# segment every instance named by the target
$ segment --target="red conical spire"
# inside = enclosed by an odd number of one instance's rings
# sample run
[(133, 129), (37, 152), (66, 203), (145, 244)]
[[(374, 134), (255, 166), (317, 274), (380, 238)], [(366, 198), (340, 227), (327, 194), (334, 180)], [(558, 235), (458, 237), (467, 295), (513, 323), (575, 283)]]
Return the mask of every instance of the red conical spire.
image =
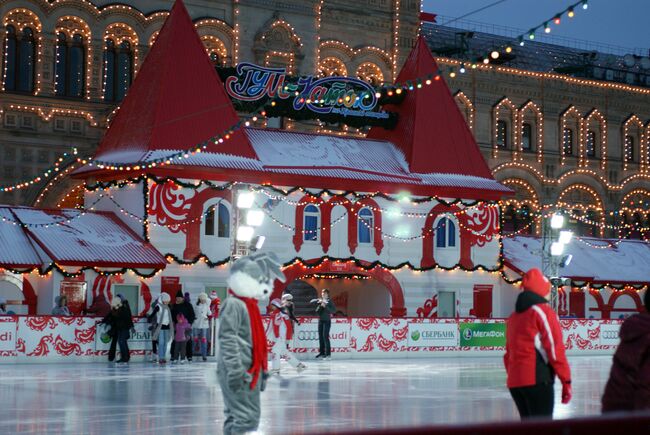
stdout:
[[(395, 130), (386, 130), (380, 127), (373, 127), (370, 131), (368, 137), (374, 139), (382, 139), (390, 141), (396, 145), (404, 152), (411, 172), (416, 173), (446, 173), (476, 176), (493, 179), (491, 173), (467, 124), (443, 78), (434, 80), (438, 67), (424, 39), (421, 35), (398, 76), (397, 83), (403, 83), (422, 78), (422, 88), (408, 92), (400, 105), (386, 105), (386, 110), (398, 113), (399, 118)], [(431, 76), (432, 83), (428, 86), (424, 83), (427, 76)]]
[[(201, 143), (212, 137), (223, 133), (237, 123), (239, 119), (209, 58), (182, 0), (176, 0), (154, 44), (145, 59), (136, 78), (96, 152), (95, 159), (111, 161), (111, 157), (127, 154), (130, 161), (135, 162), (149, 151), (164, 150), (184, 150)], [(240, 128), (224, 144), (212, 144), (205, 150), (251, 158), (257, 158), (244, 131)]]

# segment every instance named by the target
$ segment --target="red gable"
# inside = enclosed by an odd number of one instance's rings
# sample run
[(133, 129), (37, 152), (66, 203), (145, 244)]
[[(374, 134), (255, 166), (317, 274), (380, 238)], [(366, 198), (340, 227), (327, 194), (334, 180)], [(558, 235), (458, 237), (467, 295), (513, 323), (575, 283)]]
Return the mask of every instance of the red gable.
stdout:
[[(372, 127), (367, 138), (386, 140), (395, 144), (404, 152), (411, 172), (420, 174), (433, 173), (467, 175), (493, 179), (492, 175), (466, 122), (444, 80), (440, 77), (429, 85), (424, 85), (415, 92), (408, 92), (400, 105), (386, 105), (386, 109), (400, 114), (396, 129), (388, 131), (380, 127)], [(420, 36), (414, 48), (405, 63), (397, 79), (398, 84), (436, 74), (438, 67), (423, 37)]]
[[(222, 133), (237, 123), (239, 119), (207, 54), (182, 0), (177, 0), (174, 5), (146, 59), (95, 155), (96, 160), (113, 160), (116, 155), (128, 154), (133, 161), (141, 160), (148, 151), (161, 150), (184, 150)], [(211, 144), (207, 151), (252, 158), (256, 156), (244, 132), (238, 129), (231, 139), (219, 145)]]

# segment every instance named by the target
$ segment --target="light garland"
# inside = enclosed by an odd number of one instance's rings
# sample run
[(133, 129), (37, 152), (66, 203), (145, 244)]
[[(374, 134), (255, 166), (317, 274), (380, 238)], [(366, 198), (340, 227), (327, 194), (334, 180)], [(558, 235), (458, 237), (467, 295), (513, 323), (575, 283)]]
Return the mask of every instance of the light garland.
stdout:
[(468, 98), (466, 94), (459, 90), (454, 94), (454, 98), (458, 104), (462, 104), (465, 109), (460, 111), (464, 114), (469, 127), (470, 131), (474, 133), (474, 127), (475, 107), (471, 100)]
[(32, 179), (18, 182), (11, 185), (0, 186), (0, 192), (10, 192), (15, 190), (19, 190), (24, 188), (33, 186), (33, 185), (38, 183), (47, 178), (53, 174), (59, 172), (60, 166), (64, 161), (68, 157), (77, 155), (77, 149), (74, 147), (70, 153), (64, 152), (61, 156), (56, 159), (56, 161), (52, 167), (47, 169), (40, 175)]
[[(633, 144), (630, 143), (630, 138), (636, 138), (639, 144), (641, 169), (642, 172), (647, 172), (647, 165), (644, 164), (647, 158), (647, 150), (645, 150), (646, 146), (644, 146), (643, 123), (636, 115), (632, 115), (623, 123), (623, 140), (624, 144), (623, 151), (623, 169), (628, 170), (628, 165), (633, 159), (631, 158), (634, 153)], [(630, 134), (630, 130), (636, 127), (637, 131), (635, 135)]]
[[(43, 39), (42, 34), (42, 25), (37, 15), (29, 9), (21, 8), (17, 8), (9, 11), (5, 16), (3, 20), (3, 33), (7, 34), (5, 28), (10, 24), (16, 28), (16, 36), (18, 39), (19, 32), (26, 28), (30, 28), (33, 33), (35, 59), (32, 59), (34, 71), (34, 84), (33, 95), (38, 96), (41, 90), (41, 72), (43, 59), (42, 58)], [(2, 90), (5, 91), (5, 82), (8, 62), (5, 62), (5, 68), (3, 75)], [(7, 48), (6, 43), (3, 55), (6, 56)]]
[(505, 97), (495, 105), (493, 111), (493, 118), (494, 122), (493, 127), (493, 158), (497, 158), (499, 150), (499, 122), (501, 121), (506, 122), (501, 119), (500, 112), (502, 106), (507, 107), (511, 114), (510, 127), (508, 130), (508, 124), (506, 124), (506, 128), (508, 131), (503, 139), (504, 147), (502, 148), (505, 152), (509, 147), (514, 150), (515, 160), (517, 160), (517, 152), (516, 135), (512, 134), (513, 128), (517, 126), (518, 112), (513, 103), (506, 97)]
[[(86, 58), (85, 77), (85, 99), (90, 101), (91, 95), (90, 91), (91, 87), (92, 61), (92, 34), (90, 29), (86, 22), (80, 18), (75, 16), (63, 16), (57, 20), (57, 24), (55, 28), (55, 35), (61, 32), (65, 34), (72, 41), (75, 34), (81, 35), (84, 40), (83, 48), (85, 49)], [(58, 75), (55, 67), (55, 75), (54, 92), (56, 92), (58, 81)], [(59, 63), (59, 58), (58, 43), (57, 41), (56, 58), (56, 63)]]
[(394, 3), (393, 38), (392, 69), (392, 74), (393, 80), (397, 79), (398, 70), (397, 69), (398, 65), (399, 53), (399, 38), (400, 16), (400, 12), (401, 0), (395, 0)]
[[(606, 169), (607, 155), (607, 123), (605, 117), (596, 109), (592, 109), (582, 122), (584, 131), (581, 136), (581, 139), (586, 138), (590, 130), (590, 123), (592, 119), (597, 119), (599, 125), (601, 158), (600, 168), (604, 170)], [(588, 151), (583, 143), (582, 151), (580, 155), (579, 165), (585, 168), (588, 164)], [(595, 142), (594, 145), (594, 155), (597, 148), (598, 148)]]
[(537, 140), (536, 147), (537, 161), (541, 164), (543, 157), (543, 145), (544, 141), (543, 126), (543, 114), (540, 108), (532, 101), (530, 100), (520, 107), (517, 115), (518, 123), (518, 129), (517, 138), (518, 144), (519, 160), (523, 160), (523, 130), (526, 119), (526, 111), (529, 111), (533, 113), (534, 120), (536, 129), (535, 134)]
[(39, 107), (23, 105), (18, 105), (10, 104), (7, 110), (36, 113), (42, 120), (48, 122), (52, 120), (55, 115), (60, 115), (72, 117), (80, 117), (86, 119), (92, 127), (97, 127), (98, 123), (90, 112), (80, 110), (76, 110), (61, 108), (53, 108), (46, 112), (46, 109)]
[(74, 210), (78, 212), (72, 217), (66, 218), (59, 220), (53, 220), (53, 222), (42, 224), (44, 223), (30, 223), (24, 222), (17, 218), (17, 220), (12, 220), (7, 218), (3, 216), (0, 220), (3, 223), (7, 223), (24, 228), (45, 228), (56, 227), (69, 224), (75, 220), (83, 216), (90, 211), (94, 211), (94, 208), (100, 201), (105, 195), (101, 194), (90, 205), (82, 210)]

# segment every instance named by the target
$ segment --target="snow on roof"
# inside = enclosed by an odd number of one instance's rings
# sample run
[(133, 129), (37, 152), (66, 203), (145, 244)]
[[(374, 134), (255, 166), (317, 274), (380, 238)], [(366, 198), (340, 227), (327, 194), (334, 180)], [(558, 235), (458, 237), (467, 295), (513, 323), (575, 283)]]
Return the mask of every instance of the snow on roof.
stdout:
[[(565, 253), (573, 255), (570, 265), (560, 270), (562, 276), (572, 278), (578, 281), (586, 281), (598, 283), (650, 283), (650, 244), (646, 242), (637, 240), (617, 240), (589, 238), (573, 239), (565, 248)], [(531, 268), (536, 267), (541, 268), (541, 238), (525, 236), (512, 237), (503, 239), (505, 263), (511, 265), (519, 272), (525, 272)]]
[[(58, 265), (97, 267), (119, 267), (155, 269), (163, 268), (166, 262), (162, 254), (123, 224), (110, 212), (85, 212), (70, 209), (48, 210), (14, 206), (11, 210), (21, 223), (26, 225), (26, 229), (6, 223), (3, 224), (23, 232), (23, 243), (28, 244), (28, 237)], [(34, 226), (39, 224), (44, 226)]]
[(12, 213), (10, 208), (6, 207), (0, 207), (0, 267), (7, 267), (17, 269), (32, 269), (41, 266), (45, 261), (39, 256), (32, 243), (21, 227), (10, 223), (18, 221)]

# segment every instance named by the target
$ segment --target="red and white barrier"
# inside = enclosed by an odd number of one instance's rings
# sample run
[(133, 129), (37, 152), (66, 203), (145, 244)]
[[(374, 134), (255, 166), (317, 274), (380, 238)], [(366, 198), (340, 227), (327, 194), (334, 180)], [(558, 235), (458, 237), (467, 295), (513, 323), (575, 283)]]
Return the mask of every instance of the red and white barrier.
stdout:
[[(468, 354), (501, 355), (504, 350), (505, 323), (503, 319), (432, 319), (410, 318), (334, 318), (330, 332), (332, 352), (346, 358), (360, 358), (367, 357), (392, 358), (443, 356)], [(61, 361), (91, 362), (105, 360), (109, 346), (104, 328), (97, 317), (1, 316), (0, 321), (0, 362), (38, 362)], [(567, 353), (571, 355), (612, 354), (618, 344), (618, 330), (622, 322), (618, 320), (601, 320), (574, 319), (561, 321)], [(295, 353), (312, 356), (318, 352), (318, 318), (301, 318), (290, 345)], [(151, 334), (145, 319), (138, 319), (135, 323), (136, 332), (128, 342), (135, 360), (149, 354), (151, 347)], [(270, 322), (265, 318), (265, 326)], [(269, 336), (269, 346), (273, 338)]]

